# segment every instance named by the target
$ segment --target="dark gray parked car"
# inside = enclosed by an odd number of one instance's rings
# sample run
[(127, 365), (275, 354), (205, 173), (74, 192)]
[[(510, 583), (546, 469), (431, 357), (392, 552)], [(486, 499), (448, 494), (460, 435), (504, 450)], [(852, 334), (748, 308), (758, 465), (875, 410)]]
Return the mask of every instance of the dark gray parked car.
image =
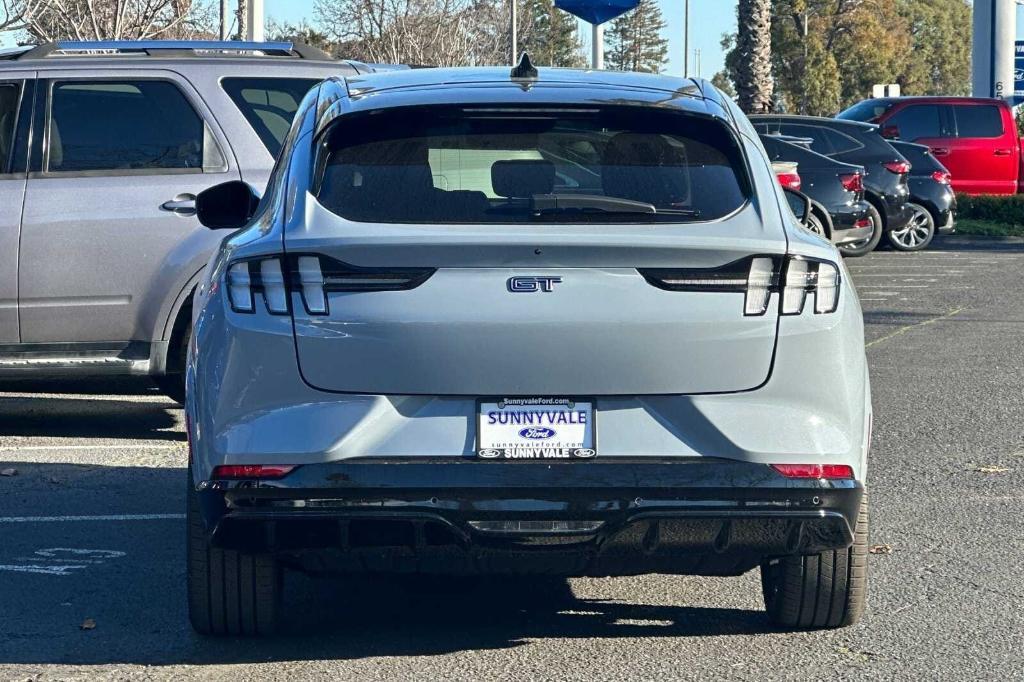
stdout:
[(325, 77), (372, 71), (364, 64), (336, 61), (321, 51), (291, 43), (142, 42), (66, 42), (2, 51), (0, 62), (0, 375), (150, 374), (170, 395), (181, 398), (184, 350), (190, 324), (191, 298), (201, 271), (226, 232), (201, 228), (195, 217), (195, 194), (229, 180), (241, 180), (262, 191), (297, 106), (308, 89)]

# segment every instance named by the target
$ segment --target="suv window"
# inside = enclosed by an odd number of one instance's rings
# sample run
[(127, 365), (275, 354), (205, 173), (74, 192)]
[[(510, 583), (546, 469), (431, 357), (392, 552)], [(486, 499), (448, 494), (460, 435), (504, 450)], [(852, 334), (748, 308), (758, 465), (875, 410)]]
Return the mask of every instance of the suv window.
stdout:
[(20, 86), (13, 83), (0, 83), (0, 173), (10, 173), (13, 149), (13, 142), (19, 105)]
[(742, 206), (749, 195), (749, 177), (735, 136), (721, 123), (665, 112), (635, 112), (619, 107), (573, 111), (500, 108), (492, 111), (442, 107), (423, 107), (366, 116), (341, 117), (332, 127), (320, 151), (314, 193), (323, 206), (347, 219), (363, 222), (500, 223), (535, 221), (566, 222), (682, 222), (721, 218)]
[(941, 121), (941, 106), (929, 104), (919, 104), (906, 106), (898, 111), (886, 121), (886, 125), (894, 125), (898, 128), (900, 139), (911, 141), (926, 138), (938, 138), (943, 137)]
[(321, 81), (314, 79), (290, 78), (239, 78), (223, 78), (222, 87), (247, 120), (271, 155), (277, 156), (297, 110), (303, 98), (313, 86)]
[(115, 172), (198, 172), (223, 169), (224, 161), (204, 122), (177, 86), (170, 82), (157, 80), (120, 81), (66, 81), (53, 83), (51, 98), (46, 171), (53, 172), (110, 171)]
[(957, 125), (958, 137), (965, 138), (990, 138), (1001, 137), (1004, 131), (1002, 117), (999, 107), (992, 105), (958, 105), (953, 107)]

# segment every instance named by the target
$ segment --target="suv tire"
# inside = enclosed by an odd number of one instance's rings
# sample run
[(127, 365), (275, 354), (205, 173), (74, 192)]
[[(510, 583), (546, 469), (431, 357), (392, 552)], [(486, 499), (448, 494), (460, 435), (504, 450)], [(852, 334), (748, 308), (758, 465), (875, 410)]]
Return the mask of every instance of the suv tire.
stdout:
[(270, 555), (248, 554), (211, 546), (199, 511), (198, 496), (194, 488), (189, 467), (186, 546), (187, 562), (187, 585), (189, 618), (194, 631), (204, 635), (269, 635), (276, 631), (280, 611), (281, 571), (277, 561)]
[(881, 215), (873, 205), (869, 206), (868, 216), (875, 228), (871, 238), (860, 242), (855, 242), (849, 245), (842, 245), (838, 247), (841, 254), (848, 257), (858, 257), (866, 255), (875, 249), (881, 240), (884, 230), (884, 223)]
[(915, 203), (909, 204), (913, 212), (913, 216), (907, 226), (902, 229), (888, 232), (887, 237), (890, 244), (893, 248), (900, 251), (911, 252), (923, 250), (929, 246), (933, 239), (936, 232), (935, 219), (927, 208)]
[(838, 628), (854, 624), (861, 618), (865, 607), (867, 590), (868, 526), (868, 504), (866, 494), (860, 507), (852, 545), (848, 549), (829, 551), (807, 556), (788, 556), (766, 562), (761, 566), (762, 588), (768, 616), (776, 624), (787, 628), (806, 629)]
[[(185, 369), (187, 362), (188, 345), (192, 334), (191, 305), (182, 312), (186, 315), (186, 320), (180, 330), (175, 332), (172, 338), (174, 343), (168, 351), (167, 364), (168, 373), (151, 377), (162, 393), (181, 405), (185, 404), (186, 397), (185, 380)], [(182, 326), (180, 321), (175, 327)]]

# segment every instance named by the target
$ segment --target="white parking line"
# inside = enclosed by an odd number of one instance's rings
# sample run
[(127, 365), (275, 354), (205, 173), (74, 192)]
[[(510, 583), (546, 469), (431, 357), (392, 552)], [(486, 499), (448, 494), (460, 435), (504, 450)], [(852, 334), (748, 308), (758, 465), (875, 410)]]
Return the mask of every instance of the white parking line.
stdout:
[(86, 522), (133, 521), (160, 520), (185, 520), (185, 514), (123, 514), (121, 515), (91, 515), (69, 516), (41, 516), (19, 517), (0, 517), (0, 523), (20, 523)]
[(0, 452), (42, 451), (61, 450), (144, 450), (167, 449), (183, 449), (187, 447), (186, 443), (134, 444), (77, 445), (42, 445), (20, 446), (0, 446)]

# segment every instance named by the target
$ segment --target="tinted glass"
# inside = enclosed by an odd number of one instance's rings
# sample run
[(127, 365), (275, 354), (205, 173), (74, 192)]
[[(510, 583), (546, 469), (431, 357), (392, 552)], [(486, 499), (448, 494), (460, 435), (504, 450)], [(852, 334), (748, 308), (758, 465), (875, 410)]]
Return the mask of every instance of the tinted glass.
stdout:
[(829, 128), (821, 128), (822, 132), (827, 138), (833, 150), (833, 154), (842, 154), (860, 149), (864, 146), (853, 138), (839, 131)]
[(56, 83), (53, 88), (48, 143), (48, 172), (88, 171), (189, 170), (203, 171), (205, 128), (202, 120), (176, 86), (168, 81), (73, 82)]
[(782, 134), (798, 137), (809, 138), (812, 140), (810, 146), (813, 151), (827, 156), (836, 153), (830, 137), (826, 128), (811, 125), (783, 122), (780, 127)]
[(321, 152), (316, 195), (324, 206), (345, 218), (363, 222), (500, 223), (535, 221), (564, 222), (681, 222), (717, 219), (741, 207), (749, 193), (746, 168), (733, 134), (722, 123), (670, 113), (653, 112), (635, 113), (622, 108), (550, 111), (541, 109), (466, 109), (435, 107), (340, 119), (333, 127)]
[(1003, 132), (1002, 116), (999, 107), (992, 105), (964, 105), (953, 107), (957, 124), (958, 136), (964, 138), (992, 138), (1002, 136)]
[(847, 120), (852, 120), (864, 122), (874, 122), (892, 106), (892, 102), (884, 100), (879, 100), (869, 99), (858, 103), (838, 114), (836, 118)]
[(320, 81), (316, 79), (280, 78), (227, 78), (222, 80), (222, 86), (245, 117), (269, 152), (276, 157), (279, 152), (300, 103), (309, 90)]
[(0, 83), (0, 172), (10, 172), (10, 167), (13, 150), (13, 142), (19, 104), (20, 86), (8, 83)]
[(940, 114), (941, 110), (938, 105), (910, 105), (900, 110), (887, 120), (885, 125), (895, 125), (899, 130), (900, 139), (911, 141), (924, 138), (937, 138), (942, 137), (942, 130)]

